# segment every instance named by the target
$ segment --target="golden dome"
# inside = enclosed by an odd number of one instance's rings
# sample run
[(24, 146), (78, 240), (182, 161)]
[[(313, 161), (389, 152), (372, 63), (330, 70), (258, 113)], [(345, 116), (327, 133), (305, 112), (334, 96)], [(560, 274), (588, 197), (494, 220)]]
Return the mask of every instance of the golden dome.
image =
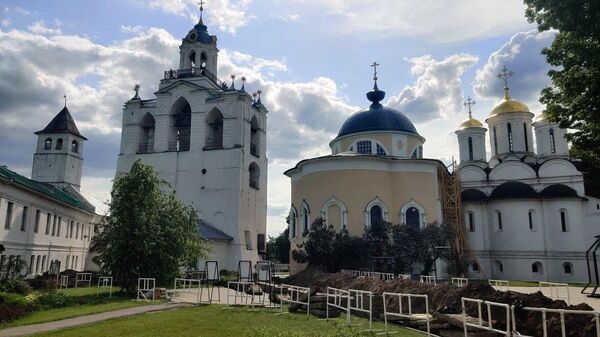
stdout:
[(465, 129), (468, 128), (482, 128), (484, 127), (482, 123), (476, 119), (470, 116), (469, 119), (460, 124), (459, 130)]
[(504, 97), (500, 102), (495, 105), (490, 114), (490, 116), (500, 115), (501, 114), (512, 113), (527, 112), (531, 113), (530, 109), (523, 103), (517, 100), (511, 98), (508, 92), (508, 88), (505, 88), (505, 92)]
[(546, 115), (544, 111), (543, 111), (535, 117), (534, 122), (538, 123), (545, 122), (549, 122), (548, 116)]

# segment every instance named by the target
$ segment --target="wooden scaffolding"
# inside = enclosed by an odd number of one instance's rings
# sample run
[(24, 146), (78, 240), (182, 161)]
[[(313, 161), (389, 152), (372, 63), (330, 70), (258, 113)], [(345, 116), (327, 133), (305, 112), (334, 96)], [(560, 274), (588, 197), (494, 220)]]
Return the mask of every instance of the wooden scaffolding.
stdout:
[(453, 257), (458, 264), (462, 266), (461, 271), (466, 265), (466, 261), (468, 253), (464, 229), (462, 209), (461, 198), (461, 193), (460, 178), (456, 163), (453, 157), (451, 164), (445, 170), (441, 170), (442, 197), (443, 219), (446, 224), (452, 225), (455, 233), (455, 241), (452, 245), (452, 251)]

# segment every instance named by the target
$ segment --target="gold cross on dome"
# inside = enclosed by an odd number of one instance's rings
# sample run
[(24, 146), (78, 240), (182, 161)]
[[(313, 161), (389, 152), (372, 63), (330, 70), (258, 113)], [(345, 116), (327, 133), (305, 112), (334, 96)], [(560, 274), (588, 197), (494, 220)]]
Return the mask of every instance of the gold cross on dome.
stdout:
[(204, 9), (203, 6), (205, 4), (204, 0), (199, 0), (201, 1), (197, 3), (199, 6), (200, 13), (200, 17), (202, 18), (203, 10)]
[(376, 82), (377, 80), (377, 66), (381, 65), (376, 62), (372, 62), (374, 63), (370, 66), (374, 68), (374, 76), (373, 78)]
[(507, 88), (508, 88), (508, 78), (510, 78), (514, 73), (511, 71), (505, 66), (504, 65), (500, 72), (497, 76), (502, 79), (504, 80), (504, 87)]
[(469, 96), (465, 101), (463, 104), (464, 106), (468, 107), (469, 118), (472, 118), (472, 112), (471, 107), (477, 103)]

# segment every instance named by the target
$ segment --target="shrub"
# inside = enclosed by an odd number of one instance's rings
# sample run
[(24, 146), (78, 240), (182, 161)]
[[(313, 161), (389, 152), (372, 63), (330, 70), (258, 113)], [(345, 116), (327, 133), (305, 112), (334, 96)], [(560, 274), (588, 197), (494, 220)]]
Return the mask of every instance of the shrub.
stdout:
[(31, 286), (25, 281), (17, 278), (18, 279), (10, 279), (0, 282), (0, 291), (2, 291), (10, 293), (14, 293), (22, 295), (28, 295), (32, 290)]
[(25, 316), (33, 310), (34, 306), (26, 297), (21, 295), (10, 293), (0, 292), (0, 323), (10, 322), (14, 320)]
[(53, 308), (57, 308), (64, 307), (68, 305), (68, 298), (64, 292), (53, 291), (49, 291), (43, 293), (36, 299), (37, 303), (44, 306), (48, 306)]

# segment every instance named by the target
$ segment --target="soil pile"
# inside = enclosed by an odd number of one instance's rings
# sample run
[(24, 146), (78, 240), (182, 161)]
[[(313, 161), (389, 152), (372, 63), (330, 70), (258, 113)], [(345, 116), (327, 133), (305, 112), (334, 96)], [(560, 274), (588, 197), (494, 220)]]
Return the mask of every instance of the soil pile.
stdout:
[[(474, 283), (459, 287), (447, 283), (436, 285), (429, 285), (410, 280), (399, 280), (385, 281), (377, 279), (362, 277), (355, 277), (344, 273), (328, 274), (314, 268), (308, 268), (303, 271), (287, 279), (285, 283), (306, 287), (310, 287), (313, 291), (325, 293), (328, 287), (343, 289), (352, 289), (370, 291), (377, 295), (373, 297), (374, 317), (382, 318), (383, 310), (383, 292), (398, 293), (423, 294), (429, 295), (429, 312), (439, 318), (441, 314), (460, 314), (462, 310), (461, 297), (471, 298), (514, 305), (517, 329), (521, 334), (533, 336), (542, 336), (542, 313), (523, 310), (524, 307), (580, 310), (593, 311), (591, 307), (586, 304), (570, 306), (561, 300), (553, 300), (538, 292), (531, 294), (525, 294), (509, 291), (497, 291), (489, 285), (480, 283)], [(566, 333), (567, 337), (596, 336), (595, 324), (593, 315), (570, 315), (565, 315)], [(548, 313), (547, 318), (548, 336), (561, 336), (560, 314)], [(503, 330), (506, 326), (506, 309), (491, 307), (493, 326)], [(477, 317), (478, 312), (476, 304), (466, 304), (466, 310), (469, 316)], [(425, 312), (425, 302), (417, 300), (413, 304), (413, 312)], [(389, 311), (398, 310), (398, 299), (391, 299), (387, 304)], [(487, 308), (483, 304), (482, 309), (483, 318), (487, 321)], [(402, 302), (404, 308), (409, 304)]]

